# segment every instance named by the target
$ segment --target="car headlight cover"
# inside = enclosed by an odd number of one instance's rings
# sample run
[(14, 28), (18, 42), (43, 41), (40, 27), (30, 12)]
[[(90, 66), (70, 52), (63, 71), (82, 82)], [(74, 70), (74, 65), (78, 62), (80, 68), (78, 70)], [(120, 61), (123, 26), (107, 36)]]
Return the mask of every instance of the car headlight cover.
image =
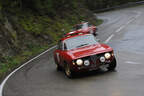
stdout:
[(106, 59), (110, 59), (111, 58), (111, 54), (109, 53), (105, 53), (105, 55), (104, 55)]
[(102, 63), (106, 61), (105, 58), (106, 57), (100, 57), (100, 60)]
[(76, 64), (80, 66), (83, 64), (83, 60), (82, 59), (78, 59), (77, 61), (76, 59)]
[(90, 61), (89, 60), (85, 60), (84, 63), (85, 66), (89, 66), (90, 65)]

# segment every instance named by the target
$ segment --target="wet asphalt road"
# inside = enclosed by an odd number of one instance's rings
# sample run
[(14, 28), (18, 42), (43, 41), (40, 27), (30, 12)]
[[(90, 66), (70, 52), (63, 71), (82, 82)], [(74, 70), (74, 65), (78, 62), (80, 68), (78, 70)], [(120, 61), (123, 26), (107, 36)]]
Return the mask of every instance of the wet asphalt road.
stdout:
[(57, 72), (55, 69), (55, 65), (52, 56), (52, 51), (40, 57), (36, 60), (32, 62), (14, 74), (7, 82), (4, 88), (3, 96), (144, 96), (144, 61), (143, 63), (144, 57), (144, 6), (139, 6), (137, 7), (129, 8), (113, 11), (98, 14), (98, 17), (104, 19), (104, 24), (99, 26), (99, 34), (97, 38), (101, 39), (101, 41), (106, 41), (110, 46), (114, 48), (118, 64), (117, 71), (115, 72), (96, 72), (88, 73), (77, 78), (73, 79), (69, 79), (61, 72)]

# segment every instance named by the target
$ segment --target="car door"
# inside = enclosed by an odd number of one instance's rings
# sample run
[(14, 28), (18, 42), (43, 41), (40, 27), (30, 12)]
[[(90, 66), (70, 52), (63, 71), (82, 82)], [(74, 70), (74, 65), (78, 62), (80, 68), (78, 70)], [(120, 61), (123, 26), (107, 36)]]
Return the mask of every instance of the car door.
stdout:
[(62, 66), (63, 60), (63, 55), (62, 57), (63, 51), (63, 42), (61, 41), (58, 42), (58, 47), (56, 51), (55, 52), (55, 59), (58, 64)]

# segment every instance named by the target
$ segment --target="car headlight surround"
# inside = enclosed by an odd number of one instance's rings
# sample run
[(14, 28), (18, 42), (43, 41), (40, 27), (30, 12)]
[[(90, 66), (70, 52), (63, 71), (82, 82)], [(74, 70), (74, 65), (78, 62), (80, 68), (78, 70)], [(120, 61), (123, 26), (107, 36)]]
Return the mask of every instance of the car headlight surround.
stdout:
[(104, 55), (106, 59), (110, 59), (111, 58), (111, 54), (109, 53), (105, 53)]
[(90, 61), (89, 60), (85, 60), (84, 63), (85, 66), (89, 66), (90, 65)]
[(81, 59), (77, 59), (76, 62), (77, 65), (81, 66), (83, 64), (83, 60)]

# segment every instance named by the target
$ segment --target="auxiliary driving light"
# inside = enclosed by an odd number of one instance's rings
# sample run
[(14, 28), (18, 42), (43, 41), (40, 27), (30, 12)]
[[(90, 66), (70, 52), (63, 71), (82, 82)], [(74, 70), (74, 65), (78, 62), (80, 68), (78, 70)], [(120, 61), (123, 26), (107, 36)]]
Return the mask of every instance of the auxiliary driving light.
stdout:
[(100, 57), (100, 60), (102, 63), (105, 62), (105, 57)]
[(90, 65), (90, 61), (89, 60), (85, 60), (84, 63), (85, 66), (89, 66)]

